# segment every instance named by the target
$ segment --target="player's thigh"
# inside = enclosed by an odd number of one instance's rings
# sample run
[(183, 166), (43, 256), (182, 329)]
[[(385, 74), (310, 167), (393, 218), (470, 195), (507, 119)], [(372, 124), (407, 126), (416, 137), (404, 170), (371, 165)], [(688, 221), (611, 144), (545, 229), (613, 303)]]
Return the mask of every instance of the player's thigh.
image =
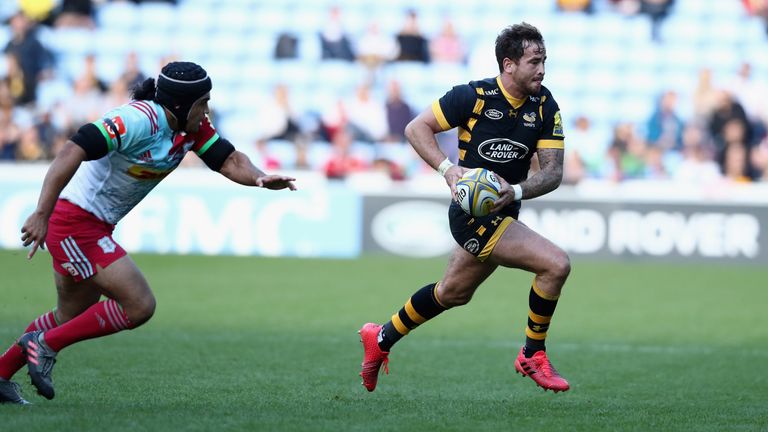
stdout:
[(93, 279), (104, 295), (117, 301), (123, 308), (130, 319), (137, 322), (153, 313), (155, 304), (154, 296), (146, 279), (129, 255), (125, 255), (105, 268), (99, 268)]
[(56, 320), (60, 323), (68, 321), (82, 313), (91, 306), (99, 301), (101, 294), (97, 285), (90, 279), (76, 281), (73, 277), (56, 272), (54, 272), (54, 279), (57, 291), (57, 301)]
[(548, 271), (554, 268), (569, 266), (569, 260), (567, 254), (559, 247), (549, 240), (537, 233), (518, 221), (514, 221), (507, 228), (494, 248), (488, 260), (500, 266), (518, 268), (537, 273)]
[(445, 306), (453, 306), (467, 303), (480, 285), (484, 281), (493, 273), (497, 266), (496, 264), (488, 261), (481, 261), (476, 257), (461, 247), (456, 246), (452, 252), (444, 275), (437, 290), (438, 297)]

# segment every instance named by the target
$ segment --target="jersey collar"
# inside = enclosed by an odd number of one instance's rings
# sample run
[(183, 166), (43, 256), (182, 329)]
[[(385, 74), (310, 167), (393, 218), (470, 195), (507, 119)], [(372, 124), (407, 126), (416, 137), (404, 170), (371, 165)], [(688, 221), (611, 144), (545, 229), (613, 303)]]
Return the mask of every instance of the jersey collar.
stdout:
[(519, 109), (525, 102), (526, 98), (517, 99), (508, 93), (504, 87), (501, 81), (500, 74), (496, 79), (497, 84), (505, 98), (515, 109)]

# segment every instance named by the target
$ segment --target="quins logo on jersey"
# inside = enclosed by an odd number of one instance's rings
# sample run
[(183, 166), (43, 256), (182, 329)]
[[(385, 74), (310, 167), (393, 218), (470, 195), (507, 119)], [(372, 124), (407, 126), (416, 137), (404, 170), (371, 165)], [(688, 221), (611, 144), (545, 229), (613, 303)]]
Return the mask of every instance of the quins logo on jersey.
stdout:
[(126, 128), (124, 123), (120, 115), (115, 117), (111, 118), (111, 122), (117, 127), (117, 131), (114, 131), (112, 126), (105, 120), (102, 121), (103, 126), (106, 131), (111, 139), (115, 139), (118, 134), (122, 136), (126, 133)]
[(481, 157), (492, 162), (506, 163), (513, 160), (520, 160), (525, 158), (529, 151), (528, 147), (521, 143), (504, 138), (494, 138), (482, 142), (478, 147), (478, 152)]
[(560, 111), (555, 112), (554, 121), (554, 125), (552, 133), (553, 136), (563, 137), (564, 135), (561, 117)]
[(101, 247), (102, 251), (106, 254), (110, 253), (114, 253), (116, 249), (116, 245), (109, 236), (105, 236), (100, 239), (99, 239), (97, 243), (99, 247)]

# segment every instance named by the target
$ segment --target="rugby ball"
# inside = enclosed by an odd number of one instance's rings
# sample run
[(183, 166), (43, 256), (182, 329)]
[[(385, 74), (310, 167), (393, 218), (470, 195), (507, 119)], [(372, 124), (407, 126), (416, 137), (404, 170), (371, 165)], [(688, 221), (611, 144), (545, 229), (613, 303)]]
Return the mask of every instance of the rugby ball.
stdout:
[(470, 215), (476, 217), (489, 215), (494, 203), (499, 197), (501, 185), (495, 173), (482, 168), (469, 169), (456, 184), (457, 198), (460, 205), (465, 212)]

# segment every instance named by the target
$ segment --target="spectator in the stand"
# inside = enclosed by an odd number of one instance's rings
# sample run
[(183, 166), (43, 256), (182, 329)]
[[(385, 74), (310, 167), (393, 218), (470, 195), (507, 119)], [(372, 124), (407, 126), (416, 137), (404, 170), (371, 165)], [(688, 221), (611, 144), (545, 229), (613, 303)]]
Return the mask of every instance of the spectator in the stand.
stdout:
[(582, 115), (578, 115), (575, 120), (573, 126), (569, 131), (568, 136), (568, 140), (570, 144), (566, 148), (566, 156), (570, 153), (575, 153), (581, 160), (584, 166), (585, 174), (594, 177), (599, 177), (601, 173), (602, 167), (605, 162), (605, 155), (610, 143), (596, 132), (589, 117)]
[(13, 99), (7, 84), (5, 81), (0, 81), (0, 160), (11, 160), (15, 159), (16, 150), (20, 136), (20, 128), (14, 116), (14, 110)]
[(747, 135), (747, 131), (746, 124), (741, 120), (734, 118), (729, 120), (724, 124), (721, 136), (724, 144), (721, 162), (722, 171), (726, 178), (737, 182), (748, 182), (754, 177), (754, 173), (751, 167), (750, 152), (749, 146), (746, 139)]
[(83, 86), (92, 87), (98, 89), (100, 92), (105, 93), (109, 87), (107, 83), (99, 78), (97, 71), (96, 58), (94, 54), (89, 54), (84, 57), (83, 69), (80, 75), (76, 79), (76, 81), (84, 81)]
[(755, 170), (755, 176), (756, 180), (760, 180), (768, 183), (768, 136), (765, 136), (762, 141), (755, 146), (753, 148), (750, 156), (752, 165)]
[(652, 24), (652, 32), (651, 36), (654, 41), (660, 41), (660, 28), (664, 19), (668, 16), (670, 9), (674, 2), (674, 0), (641, 0), (640, 7), (640, 12), (646, 14), (650, 17)]
[(669, 178), (669, 174), (665, 163), (665, 153), (662, 148), (654, 146), (646, 146), (644, 156), (645, 156), (644, 165), (643, 178), (657, 180)]
[[(589, 119), (583, 115), (576, 118), (573, 131), (569, 131), (568, 138), (570, 145), (565, 147), (563, 166), (563, 178), (562, 182), (566, 184), (576, 184), (588, 176), (589, 168), (585, 160), (590, 151), (595, 151), (589, 148), (600, 144), (599, 140), (595, 139), (590, 132), (591, 125)], [(600, 162), (602, 162), (605, 149), (604, 146), (599, 155)]]
[(344, 100), (339, 98), (332, 102), (322, 110), (320, 118), (319, 139), (329, 142), (333, 142), (336, 135), (337, 134), (347, 129), (349, 121), (348, 120), (347, 109)]
[(725, 137), (725, 125), (734, 120), (742, 124), (743, 133), (743, 137), (739, 139), (747, 143), (752, 142), (752, 132), (751, 127), (745, 112), (741, 104), (733, 98), (732, 94), (724, 90), (720, 90), (718, 94), (718, 101), (715, 110), (709, 120), (708, 125), (709, 131), (714, 140), (721, 166), (724, 166), (724, 161), (727, 139), (735, 140), (734, 130), (730, 130), (731, 136)]
[(570, 146), (565, 149), (563, 165), (563, 173), (562, 184), (576, 184), (586, 177), (586, 167), (577, 149), (572, 146)]
[(696, 184), (705, 185), (716, 181), (722, 178), (720, 168), (714, 159), (713, 150), (711, 144), (707, 142), (707, 136), (700, 126), (693, 124), (688, 124), (684, 130), (683, 135), (683, 142), (682, 159), (673, 172), (673, 178), (678, 181)]
[(592, 13), (593, 9), (592, 0), (557, 0), (557, 7), (560, 11), (567, 12), (577, 12)]
[(396, 80), (391, 80), (388, 84), (387, 89), (386, 112), (388, 128), (388, 141), (405, 142), (405, 127), (415, 116), (414, 112), (408, 104), (403, 100), (400, 83)]
[(118, 78), (111, 83), (107, 92), (104, 97), (106, 106), (119, 106), (130, 102), (130, 88), (122, 78)]
[(29, 100), (35, 100), (38, 80), (42, 78), (44, 73), (53, 65), (53, 58), (51, 54), (37, 38), (35, 24), (31, 21), (22, 13), (16, 13), (10, 20), (10, 26), (12, 35), (10, 40), (5, 47), (4, 52), (13, 55), (18, 59), (19, 65), (24, 76), (25, 91)]
[(53, 147), (56, 137), (59, 132), (57, 128), (53, 123), (50, 111), (45, 110), (41, 110), (37, 115), (34, 121), (34, 126), (37, 130), (37, 133), (41, 143), (44, 153), (46, 159), (52, 159), (55, 157), (53, 153)]
[(430, 45), (431, 60), (436, 62), (449, 63), (464, 63), (466, 60), (466, 49), (464, 43), (456, 31), (452, 21), (446, 17), (439, 33), (431, 40)]
[(139, 65), (139, 59), (137, 53), (132, 51), (127, 54), (125, 61), (124, 71), (121, 74), (120, 79), (124, 81), (128, 89), (132, 89), (137, 85), (143, 82), (146, 78)]
[(14, 105), (25, 106), (29, 106), (35, 102), (34, 88), (37, 84), (35, 78), (27, 76), (21, 68), (18, 57), (13, 53), (5, 54), (7, 72), (3, 80), (7, 86)]
[(335, 134), (332, 144), (332, 154), (330, 158), (324, 166), (324, 172), (329, 179), (343, 179), (350, 174), (366, 171), (369, 168), (367, 162), (351, 154), (350, 149), (353, 142), (353, 137), (348, 131), (342, 130)]
[(74, 27), (90, 29), (95, 28), (95, 24), (93, 19), (94, 11), (92, 0), (61, 0), (59, 11), (54, 21), (54, 25), (59, 28), (64, 27)]
[(299, 137), (301, 132), (296, 114), (291, 106), (289, 88), (284, 84), (281, 83), (274, 86), (271, 100), (266, 104), (259, 117), (258, 123), (260, 134), (260, 139), (269, 140), (283, 140), (296, 141)]
[(277, 41), (275, 46), (274, 57), (277, 60), (294, 59), (298, 58), (298, 38), (293, 33), (287, 32), (281, 32), (278, 36)]
[(15, 7), (14, 13), (20, 12), (30, 19), (36, 22), (47, 26), (51, 25), (55, 13), (55, 9), (60, 5), (56, 4), (62, 0), (5, 0), (0, 2), (0, 4), (7, 3), (15, 3), (14, 9)]
[(354, 140), (372, 143), (384, 140), (388, 132), (387, 115), (383, 102), (372, 95), (371, 83), (365, 82), (357, 87), (354, 97), (346, 102), (346, 110), (349, 122), (350, 130), (353, 134)]
[(86, 56), (84, 63), (83, 72), (76, 78), (73, 84), (73, 95), (64, 100), (54, 108), (54, 118), (56, 123), (61, 125), (65, 128), (71, 127), (81, 124), (90, 122), (98, 118), (107, 109), (107, 103), (105, 95), (106, 84), (98, 78), (95, 69), (95, 62), (93, 56)]
[(642, 178), (645, 172), (646, 146), (644, 140), (637, 136), (633, 123), (625, 122), (617, 125), (614, 130), (614, 135), (607, 153), (608, 163), (605, 167), (606, 171), (605, 176), (611, 180), (616, 181), (627, 179), (631, 179)]
[(377, 69), (381, 65), (394, 59), (397, 52), (397, 45), (394, 39), (391, 35), (382, 33), (378, 24), (376, 21), (371, 21), (368, 25), (365, 31), (358, 40), (356, 48), (358, 61), (373, 70)]
[(327, 60), (340, 60), (353, 61), (355, 56), (352, 50), (352, 46), (343, 25), (341, 14), (341, 9), (337, 6), (332, 6), (329, 10), (329, 15), (324, 27), (319, 35), (321, 44), (322, 59)]
[(304, 141), (299, 141), (296, 146), (296, 156), (293, 168), (297, 170), (309, 170), (313, 168), (310, 162), (309, 151), (309, 143)]
[(726, 87), (731, 91), (736, 99), (743, 107), (752, 128), (752, 141), (759, 141), (765, 133), (768, 125), (768, 104), (765, 103), (768, 99), (768, 88), (763, 80), (754, 79), (751, 63), (745, 62), (740, 66), (734, 79), (730, 81)]
[(716, 108), (720, 96), (718, 91), (715, 87), (712, 78), (712, 70), (706, 67), (699, 70), (697, 83), (693, 96), (693, 120), (698, 122), (705, 121), (709, 121)]
[(43, 144), (38, 134), (38, 130), (34, 127), (28, 127), (22, 131), (16, 151), (16, 160), (21, 161), (41, 161), (46, 159), (46, 156)]
[(676, 111), (677, 101), (677, 92), (670, 90), (663, 93), (658, 102), (655, 110), (646, 125), (647, 133), (646, 139), (650, 147), (659, 147), (663, 152), (672, 151), (679, 152), (682, 148), (682, 132), (685, 124)]
[(381, 172), (387, 175), (391, 180), (398, 181), (404, 180), (405, 178), (404, 172), (403, 168), (393, 161), (385, 158), (375, 158), (372, 162), (370, 170), (376, 172)]
[(612, 7), (613, 10), (623, 15), (628, 16), (633, 16), (639, 13), (641, 7), (640, 0), (608, 0), (608, 4)]
[(430, 63), (429, 44), (428, 39), (423, 35), (420, 29), (418, 19), (418, 13), (414, 10), (408, 10), (406, 14), (404, 25), (396, 37), (398, 43), (399, 51), (397, 58), (398, 61), (413, 61), (426, 63)]

